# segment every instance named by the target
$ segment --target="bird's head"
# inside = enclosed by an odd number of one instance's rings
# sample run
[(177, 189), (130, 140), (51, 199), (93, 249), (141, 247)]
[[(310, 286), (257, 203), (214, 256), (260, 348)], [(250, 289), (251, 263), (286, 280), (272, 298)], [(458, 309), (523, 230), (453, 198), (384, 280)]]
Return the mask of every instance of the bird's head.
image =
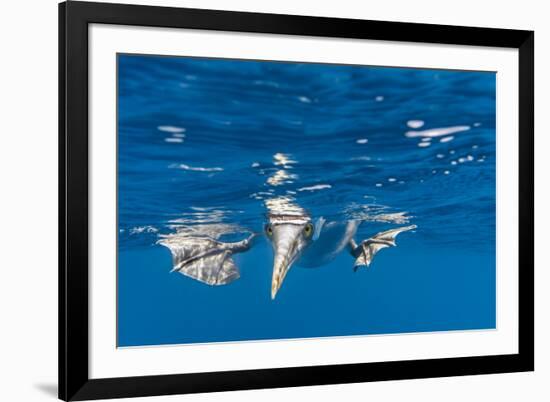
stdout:
[(314, 227), (308, 216), (284, 215), (271, 215), (265, 229), (266, 234), (273, 247), (274, 255), (273, 271), (271, 293), (272, 300), (274, 299), (283, 282), (284, 278), (294, 262), (298, 259), (305, 248), (311, 243), (314, 232)]

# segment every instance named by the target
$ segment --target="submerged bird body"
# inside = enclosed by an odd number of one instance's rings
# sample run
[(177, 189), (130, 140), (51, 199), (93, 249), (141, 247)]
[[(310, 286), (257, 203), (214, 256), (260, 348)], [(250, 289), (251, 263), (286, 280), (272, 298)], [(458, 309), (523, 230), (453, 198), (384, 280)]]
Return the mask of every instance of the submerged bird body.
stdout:
[[(359, 226), (359, 221), (351, 220), (353, 221), (341, 222), (333, 221), (328, 223), (322, 219), (316, 222), (316, 229), (319, 233), (306, 250), (297, 264), (302, 267), (309, 268), (316, 268), (329, 263), (333, 260), (344, 250), (349, 247), (349, 243), (355, 235)], [(321, 225), (318, 229), (317, 225)]]
[[(273, 266), (271, 290), (271, 297), (274, 299), (290, 269), (294, 265), (310, 268), (316, 268), (327, 264), (345, 250), (355, 259), (354, 270), (362, 266), (369, 266), (376, 253), (383, 248), (397, 245), (394, 238), (401, 232), (416, 229), (415, 225), (401, 227), (381, 232), (370, 238), (357, 244), (354, 237), (361, 222), (357, 220), (350, 220), (342, 222), (328, 222), (321, 217), (314, 222), (306, 212), (293, 213), (272, 213), (268, 215), (264, 231), (273, 249)], [(209, 285), (224, 285), (232, 282), (240, 277), (240, 272), (232, 257), (237, 253), (245, 252), (253, 246), (259, 235), (253, 234), (241, 241), (232, 243), (224, 242), (207, 235), (176, 234), (163, 236), (158, 243), (170, 249), (173, 257), (173, 270)]]

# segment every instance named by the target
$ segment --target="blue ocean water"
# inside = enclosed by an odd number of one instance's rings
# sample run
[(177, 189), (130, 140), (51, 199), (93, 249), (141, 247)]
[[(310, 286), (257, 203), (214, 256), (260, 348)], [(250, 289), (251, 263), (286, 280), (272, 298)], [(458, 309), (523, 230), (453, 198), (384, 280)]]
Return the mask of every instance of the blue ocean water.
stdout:
[[(496, 327), (495, 198), (495, 73), (257, 61), (128, 55), (118, 55), (118, 346), (128, 346), (479, 329)], [(213, 287), (173, 272), (170, 251), (156, 242), (164, 236), (188, 229), (206, 232), (213, 228), (222, 240), (238, 241), (246, 237), (246, 231), (262, 232), (267, 212), (274, 206), (306, 209), (312, 217), (337, 221), (362, 220), (355, 240), (364, 240), (383, 230), (415, 223), (418, 229), (398, 235), (397, 247), (381, 250), (369, 268), (353, 272), (353, 258), (344, 252), (329, 264), (316, 269), (292, 267), (274, 301), (270, 294), (273, 257), (270, 245), (264, 237), (248, 252), (234, 255), (242, 277), (229, 285)]]

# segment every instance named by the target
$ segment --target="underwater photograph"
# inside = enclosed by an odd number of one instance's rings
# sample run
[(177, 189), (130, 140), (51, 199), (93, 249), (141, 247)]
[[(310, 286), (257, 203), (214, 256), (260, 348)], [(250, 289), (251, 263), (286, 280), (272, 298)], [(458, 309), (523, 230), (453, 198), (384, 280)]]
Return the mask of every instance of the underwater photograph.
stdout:
[(496, 73), (489, 72), (150, 55), (117, 54), (117, 346), (123, 347), (399, 334), (426, 332), (483, 330), (496, 329)]

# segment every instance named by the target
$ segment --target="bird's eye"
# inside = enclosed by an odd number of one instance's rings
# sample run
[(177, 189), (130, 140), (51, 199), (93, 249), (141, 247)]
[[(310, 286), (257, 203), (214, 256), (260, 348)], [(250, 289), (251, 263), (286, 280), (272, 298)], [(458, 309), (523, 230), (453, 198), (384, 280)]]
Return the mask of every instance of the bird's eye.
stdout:
[(310, 223), (309, 223), (305, 226), (304, 231), (305, 233), (308, 237), (312, 235), (313, 233), (313, 225)]
[(273, 232), (272, 226), (271, 225), (267, 225), (266, 228), (266, 232), (268, 236), (272, 236)]

